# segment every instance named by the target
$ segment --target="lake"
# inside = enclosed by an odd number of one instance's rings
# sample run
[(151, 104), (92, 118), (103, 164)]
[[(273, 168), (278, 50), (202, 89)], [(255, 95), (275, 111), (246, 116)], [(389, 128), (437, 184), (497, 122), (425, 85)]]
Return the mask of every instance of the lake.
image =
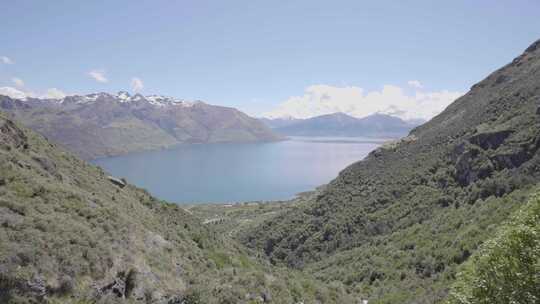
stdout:
[(126, 178), (128, 182), (146, 189), (158, 198), (177, 203), (227, 203), (262, 200), (281, 200), (293, 198), (298, 193), (311, 190), (334, 179), (342, 169), (356, 161), (360, 160), (381, 144), (383, 140), (356, 138), (338, 138), (294, 137), (287, 141), (264, 143), (234, 143), (182, 145), (169, 149), (136, 153), (126, 155), (97, 159), (92, 162), (100, 166), (114, 176)]

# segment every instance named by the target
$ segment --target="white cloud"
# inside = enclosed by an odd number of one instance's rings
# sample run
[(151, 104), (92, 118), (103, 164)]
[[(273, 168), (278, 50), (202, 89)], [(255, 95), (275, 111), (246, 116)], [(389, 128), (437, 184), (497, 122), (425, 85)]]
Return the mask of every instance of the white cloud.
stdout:
[(108, 80), (105, 75), (105, 71), (103, 70), (93, 70), (89, 72), (88, 71), (88, 75), (98, 82), (103, 83), (107, 83), (108, 81)]
[(406, 83), (410, 86), (417, 89), (422, 89), (423, 87), (423, 86), (420, 81), (416, 80), (410, 80)]
[(24, 99), (28, 97), (31, 98), (55, 99), (61, 99), (67, 96), (64, 92), (56, 88), (50, 88), (43, 94), (38, 94), (31, 91), (22, 90), (11, 87), (0, 87), (0, 95), (8, 96), (14, 99)]
[(292, 116), (298, 118), (305, 118), (338, 112), (342, 112), (357, 117), (364, 117), (376, 113), (384, 113), (400, 117), (404, 119), (411, 119), (416, 118), (429, 119), (436, 115), (446, 108), (449, 104), (462, 95), (462, 92), (453, 92), (445, 90), (436, 92), (428, 92), (418, 91), (413, 95), (407, 95), (401, 87), (390, 85), (384, 85), (381, 91), (365, 92), (362, 88), (353, 86), (345, 87), (337, 87), (326, 85), (312, 85), (305, 89), (304, 95), (291, 97), (279, 105), (272, 111), (263, 115), (267, 117), (283, 117)]
[(0, 87), (0, 95), (3, 95), (8, 96), (15, 99), (23, 99), (27, 97), (27, 94), (24, 92), (12, 87)]
[(12, 60), (8, 57), (4, 56), (0, 56), (0, 61), (4, 64), (14, 64), (14, 61)]
[(141, 79), (136, 77), (133, 77), (131, 81), (131, 87), (134, 92), (136, 92), (141, 91), (144, 87), (144, 85)]
[(25, 84), (24, 81), (19, 78), (15, 77), (14, 78), (13, 76), (12, 81), (17, 87), (24, 87)]
[(41, 96), (41, 98), (60, 99), (62, 99), (66, 97), (67, 95), (62, 91), (56, 88), (49, 88), (45, 94)]

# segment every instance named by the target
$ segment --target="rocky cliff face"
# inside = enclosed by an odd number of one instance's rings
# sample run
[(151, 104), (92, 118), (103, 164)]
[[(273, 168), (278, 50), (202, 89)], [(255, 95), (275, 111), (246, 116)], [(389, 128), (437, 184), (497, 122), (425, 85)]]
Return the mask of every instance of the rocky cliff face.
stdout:
[(470, 91), (429, 122), (412, 130), (409, 136), (393, 144), (383, 146), (373, 152), (364, 160), (349, 166), (313, 200), (299, 208), (267, 222), (244, 236), (244, 243), (262, 249), (274, 263), (303, 268), (326, 280), (340, 280), (351, 288), (360, 289), (377, 303), (431, 303), (443, 298), (456, 268), (486, 239), (493, 233), (494, 228), (524, 201), (532, 186), (540, 182), (540, 67), (540, 40), (510, 63), (472, 87)]
[(26, 125), (44, 135), (51, 140), (87, 159), (103, 156), (121, 154), (133, 151), (155, 149), (172, 146), (181, 143), (247, 142), (258, 141), (270, 141), (280, 139), (271, 130), (258, 121), (235, 109), (210, 105), (199, 101), (193, 102), (155, 95), (149, 96), (136, 95), (131, 96), (124, 91), (114, 95), (105, 93), (91, 94), (83, 96), (69, 96), (63, 99), (36, 99), (32, 98), (16, 99), (0, 95), (0, 109), (6, 111)]

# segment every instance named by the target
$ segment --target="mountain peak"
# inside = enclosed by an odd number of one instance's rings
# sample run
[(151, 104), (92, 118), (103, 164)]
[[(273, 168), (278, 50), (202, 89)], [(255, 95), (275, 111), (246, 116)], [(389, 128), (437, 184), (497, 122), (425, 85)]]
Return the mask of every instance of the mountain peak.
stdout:
[(130, 96), (130, 94), (126, 91), (119, 91), (116, 96), (120, 99), (128, 99)]

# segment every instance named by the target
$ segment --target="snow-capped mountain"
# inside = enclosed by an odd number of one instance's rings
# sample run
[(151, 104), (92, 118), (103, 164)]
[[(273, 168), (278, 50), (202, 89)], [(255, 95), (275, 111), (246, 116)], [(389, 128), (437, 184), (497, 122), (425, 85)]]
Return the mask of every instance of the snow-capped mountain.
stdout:
[(159, 95), (144, 96), (140, 94), (131, 95), (127, 92), (122, 91), (115, 94), (101, 92), (84, 95), (75, 95), (54, 99), (43, 99), (26, 96), (18, 99), (0, 95), (0, 109), (6, 111), (23, 123), (79, 155), (88, 159), (103, 156), (120, 154), (133, 151), (162, 148), (182, 143), (241, 142), (278, 140), (279, 138), (270, 129), (257, 120), (233, 108), (210, 105), (201, 101), (191, 101)]
[(39, 98), (32, 96), (28, 96), (24, 94), (13, 95), (9, 95), (10, 98), (30, 102), (40, 102), (62, 104), (76, 103), (77, 104), (89, 103), (108, 100), (113, 100), (117, 102), (123, 103), (146, 102), (155, 106), (184, 106), (188, 107), (198, 103), (204, 103), (201, 101), (192, 101), (161, 95), (148, 95), (146, 96), (139, 94), (130, 95), (127, 91), (120, 91), (116, 94), (112, 94), (104, 92), (94, 93), (83, 95), (72, 95), (61, 98)]

